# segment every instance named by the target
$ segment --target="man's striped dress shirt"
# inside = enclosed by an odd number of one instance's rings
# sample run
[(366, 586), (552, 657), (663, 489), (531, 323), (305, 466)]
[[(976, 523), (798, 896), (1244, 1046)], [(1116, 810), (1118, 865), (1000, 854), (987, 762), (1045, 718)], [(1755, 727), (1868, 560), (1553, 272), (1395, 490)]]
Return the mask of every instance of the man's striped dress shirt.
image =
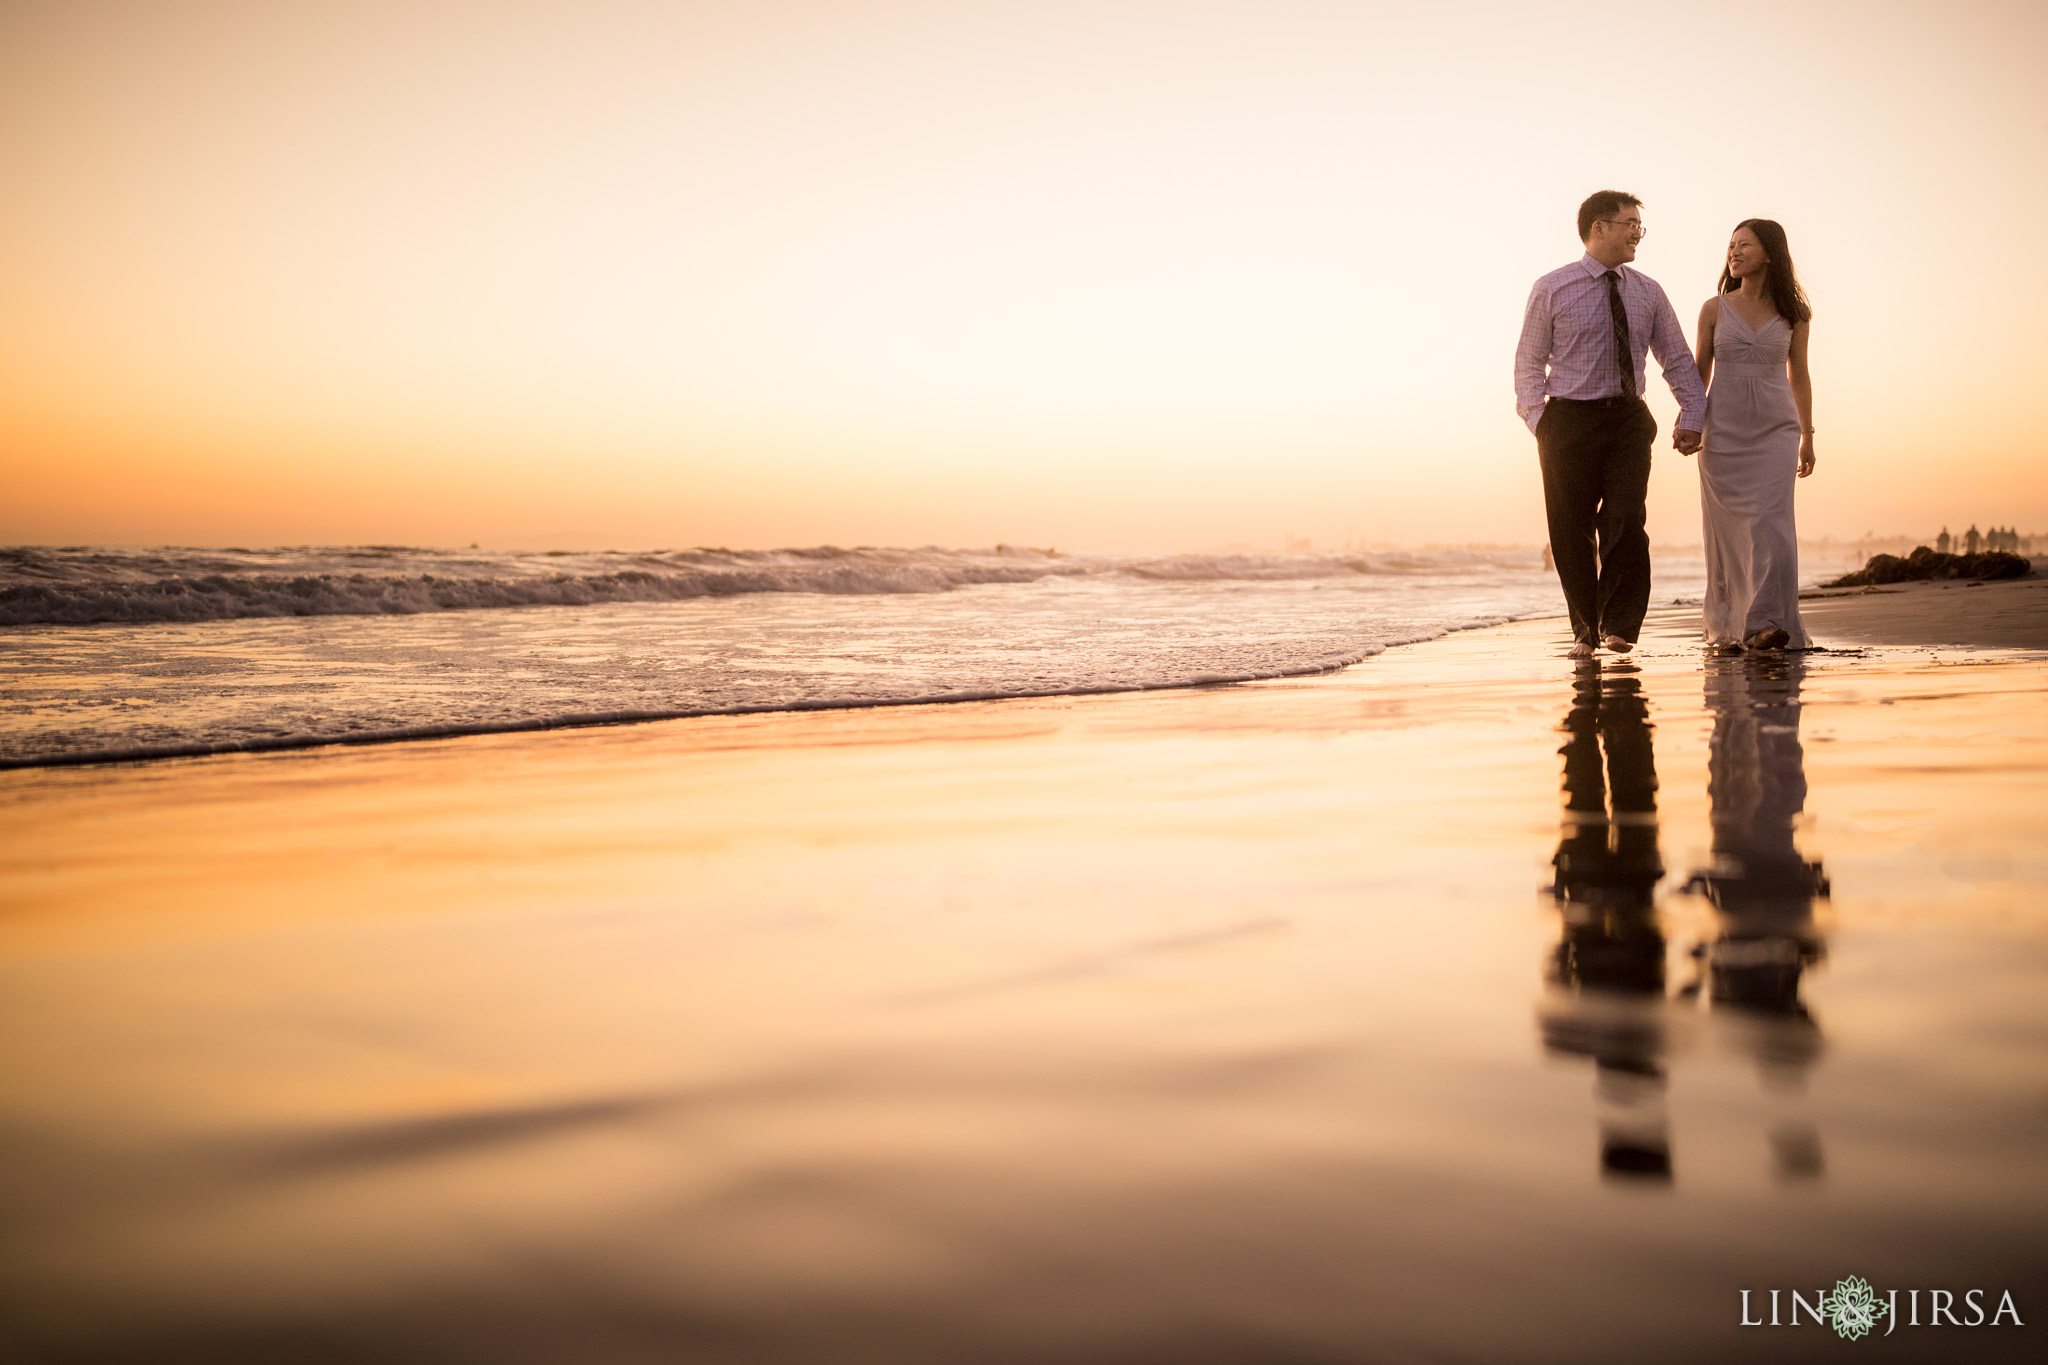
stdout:
[[(1621, 371), (1616, 359), (1613, 323), (1604, 275), (1607, 269), (1589, 254), (1540, 278), (1530, 293), (1515, 363), (1516, 408), (1533, 432), (1547, 397), (1595, 399), (1621, 395)], [(1645, 391), (1645, 353), (1652, 350), (1681, 409), (1677, 429), (1703, 431), (1707, 396), (1677, 318), (1662, 288), (1653, 279), (1622, 265), (1619, 288), (1628, 317), (1636, 393)]]

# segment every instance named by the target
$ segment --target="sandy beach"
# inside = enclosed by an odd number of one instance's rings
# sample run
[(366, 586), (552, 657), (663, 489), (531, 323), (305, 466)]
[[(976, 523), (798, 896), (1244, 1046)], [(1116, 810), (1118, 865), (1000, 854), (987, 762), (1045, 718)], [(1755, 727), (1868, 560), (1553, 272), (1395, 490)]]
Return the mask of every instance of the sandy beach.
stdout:
[[(1657, 614), (1635, 658), (1574, 670), (1554, 621), (1460, 633), (1318, 678), (1122, 696), (712, 718), (625, 727), (0, 774), (0, 1142), (0, 1338), (10, 1359), (84, 1361), (1528, 1361), (1796, 1359), (1845, 1346), (1826, 1327), (1744, 1327), (1742, 1308), (1858, 1275), (1926, 1316), (1934, 1290), (2046, 1314), (2048, 863), (2040, 838), (2048, 752), (2048, 644), (2041, 580), (1811, 597), (1814, 655), (1703, 660), (1685, 610)], [(2033, 1358), (2012, 1325), (1898, 1326), (1881, 1345), (1899, 1360)]]
[(1817, 638), (1836, 642), (2041, 650), (2048, 647), (2048, 579), (2037, 570), (2023, 578), (1999, 583), (1959, 582), (1919, 582), (1868, 588), (1814, 589), (1801, 594), (1801, 613)]

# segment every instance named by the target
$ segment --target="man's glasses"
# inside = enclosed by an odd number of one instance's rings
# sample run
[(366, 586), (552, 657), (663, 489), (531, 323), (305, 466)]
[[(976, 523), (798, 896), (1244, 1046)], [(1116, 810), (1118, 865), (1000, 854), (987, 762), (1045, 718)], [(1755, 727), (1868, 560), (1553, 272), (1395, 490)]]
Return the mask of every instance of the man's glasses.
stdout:
[(1641, 238), (1647, 235), (1647, 230), (1640, 221), (1631, 221), (1611, 219), (1598, 220), (1624, 229), (1631, 237)]

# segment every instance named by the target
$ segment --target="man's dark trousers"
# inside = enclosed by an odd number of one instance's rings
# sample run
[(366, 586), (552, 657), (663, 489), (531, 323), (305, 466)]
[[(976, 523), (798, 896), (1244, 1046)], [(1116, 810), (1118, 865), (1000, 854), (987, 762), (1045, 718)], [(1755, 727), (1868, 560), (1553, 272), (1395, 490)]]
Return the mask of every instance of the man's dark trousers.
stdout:
[(1570, 613), (1575, 641), (1593, 643), (1610, 634), (1635, 642), (1648, 606), (1651, 564), (1645, 524), (1647, 487), (1657, 424), (1642, 399), (1619, 397), (1594, 400), (1549, 399), (1536, 427), (1552, 555)]

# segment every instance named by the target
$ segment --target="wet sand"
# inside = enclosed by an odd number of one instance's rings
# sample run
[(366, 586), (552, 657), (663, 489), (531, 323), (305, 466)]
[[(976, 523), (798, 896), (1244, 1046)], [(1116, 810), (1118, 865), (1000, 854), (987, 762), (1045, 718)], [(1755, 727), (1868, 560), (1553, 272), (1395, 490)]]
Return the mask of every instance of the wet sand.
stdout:
[(1801, 613), (1817, 639), (1864, 643), (2048, 650), (2048, 578), (2037, 571), (2023, 578), (1999, 582), (1929, 582), (1846, 589), (1815, 589), (1802, 594)]
[[(0, 776), (0, 1355), (23, 1360), (733, 1361), (1532, 1361), (1797, 1359), (1847, 1347), (1827, 1327), (1741, 1327), (1741, 1290), (1817, 1293), (1854, 1274), (1884, 1290), (2011, 1293), (2026, 1327), (1900, 1326), (1878, 1348), (1894, 1359), (2022, 1359), (2048, 1305), (2048, 858), (2040, 841), (2048, 750), (2048, 661), (2035, 652), (1866, 645), (1795, 658), (1704, 660), (1672, 611), (1631, 661), (1574, 669), (1545, 621), (1451, 637), (1319, 678), (1170, 693), (694, 721)], [(1852, 639), (1875, 595), (1810, 603), (1824, 643)]]

